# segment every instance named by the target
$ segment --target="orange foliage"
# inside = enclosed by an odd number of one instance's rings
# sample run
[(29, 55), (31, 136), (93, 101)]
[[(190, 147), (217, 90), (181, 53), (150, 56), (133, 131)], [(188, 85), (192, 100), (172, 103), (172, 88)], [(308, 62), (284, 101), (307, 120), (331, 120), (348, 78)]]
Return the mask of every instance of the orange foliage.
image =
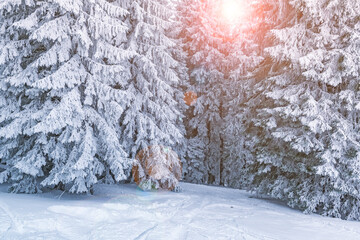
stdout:
[(162, 189), (171, 190), (175, 188), (182, 175), (182, 168), (181, 163), (176, 153), (169, 148), (161, 146), (150, 146), (138, 152), (136, 156), (132, 171), (133, 176), (134, 180), (139, 187), (141, 187), (145, 180), (150, 180), (154, 185), (156, 189), (160, 188)]
[(195, 92), (189, 91), (190, 92), (186, 92), (184, 95), (184, 100), (187, 105), (191, 106), (195, 104), (197, 99), (197, 94)]

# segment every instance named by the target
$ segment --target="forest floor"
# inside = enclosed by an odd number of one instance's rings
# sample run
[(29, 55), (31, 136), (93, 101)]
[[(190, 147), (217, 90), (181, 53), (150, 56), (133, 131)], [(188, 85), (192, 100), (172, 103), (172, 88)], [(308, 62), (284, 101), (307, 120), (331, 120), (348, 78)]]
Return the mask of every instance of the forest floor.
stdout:
[(314, 215), (306, 215), (299, 211), (289, 208), (280, 202), (255, 198), (245, 191), (218, 187), (181, 183), (183, 189), (182, 193), (166, 192), (144, 192), (138, 189), (135, 184), (113, 185), (96, 185), (94, 195), (73, 195), (56, 191), (34, 195), (16, 194), (10, 194), (6, 192), (7, 186), (0, 185), (0, 240), (7, 240), (59, 240), (63, 239), (86, 240), (128, 239), (133, 240), (174, 240), (178, 239), (185, 240), (219, 239), (260, 240), (351, 240), (360, 239), (360, 222), (346, 221)]

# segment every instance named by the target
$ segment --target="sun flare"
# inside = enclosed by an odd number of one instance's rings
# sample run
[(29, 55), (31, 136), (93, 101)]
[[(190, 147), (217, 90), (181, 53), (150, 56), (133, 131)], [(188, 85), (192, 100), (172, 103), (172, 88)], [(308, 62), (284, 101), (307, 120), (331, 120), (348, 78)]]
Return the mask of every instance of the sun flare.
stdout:
[(221, 25), (223, 35), (228, 37), (232, 37), (238, 34), (238, 32), (242, 30), (247, 24), (247, 15), (249, 14), (250, 8), (248, 4), (250, 2), (247, 0), (217, 0), (218, 4), (218, 9), (217, 18), (220, 27)]
[(236, 22), (240, 20), (244, 15), (244, 4), (242, 0), (223, 0), (221, 4), (221, 16), (223, 19), (223, 21), (225, 21), (229, 24), (233, 23), (234, 21)]
[(205, 26), (209, 33), (217, 37), (228, 39), (234, 39), (242, 32), (246, 31), (249, 25), (252, 12), (251, 0), (201, 0), (201, 12), (204, 26)]

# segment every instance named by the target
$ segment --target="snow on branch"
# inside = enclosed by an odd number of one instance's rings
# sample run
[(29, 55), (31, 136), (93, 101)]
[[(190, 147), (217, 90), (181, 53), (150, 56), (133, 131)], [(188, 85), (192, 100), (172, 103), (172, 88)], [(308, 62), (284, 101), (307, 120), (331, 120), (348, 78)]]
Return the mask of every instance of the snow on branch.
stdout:
[(80, 61), (78, 56), (74, 56), (71, 60), (62, 65), (58, 70), (46, 77), (38, 80), (33, 83), (32, 86), (37, 88), (44, 89), (61, 89), (66, 87), (71, 88), (79, 85), (84, 82), (87, 76), (87, 73), (84, 68)]

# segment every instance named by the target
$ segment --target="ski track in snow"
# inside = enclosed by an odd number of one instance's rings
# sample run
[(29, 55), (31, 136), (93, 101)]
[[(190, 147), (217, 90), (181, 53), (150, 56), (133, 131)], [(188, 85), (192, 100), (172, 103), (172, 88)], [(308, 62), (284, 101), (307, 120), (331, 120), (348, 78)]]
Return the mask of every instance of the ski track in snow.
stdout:
[(4, 203), (0, 202), (0, 239), (1, 239), (5, 237), (5, 233), (12, 227), (13, 223), (11, 219), (11, 216), (8, 214)]
[(250, 194), (240, 190), (182, 183), (183, 193), (165, 192), (152, 192), (148, 193), (138, 190), (134, 184), (118, 185), (96, 185), (94, 196), (82, 195), (72, 195), (56, 191), (35, 195), (10, 194), (6, 192), (6, 185), (0, 185), (0, 240), (120, 240), (124, 239), (137, 240), (201, 240), (205, 239), (244, 240), (337, 240), (341, 239), (352, 240), (360, 240), (360, 222), (346, 221), (314, 215), (306, 215), (296, 210), (291, 209), (276, 201), (252, 198)]

